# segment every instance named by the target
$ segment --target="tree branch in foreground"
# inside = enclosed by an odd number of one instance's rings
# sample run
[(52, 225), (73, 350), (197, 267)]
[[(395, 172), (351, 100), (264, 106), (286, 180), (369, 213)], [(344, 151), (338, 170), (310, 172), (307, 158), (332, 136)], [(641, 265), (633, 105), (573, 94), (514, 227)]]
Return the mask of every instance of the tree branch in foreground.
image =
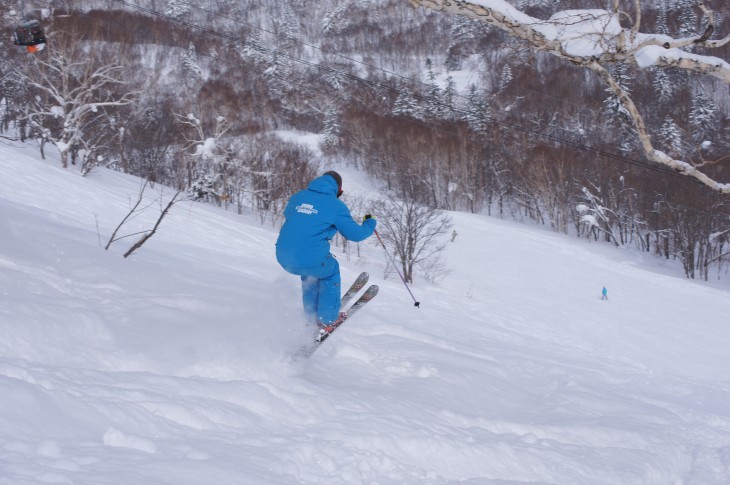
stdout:
[(142, 211), (139, 207), (142, 203), (145, 190), (150, 182), (147, 179), (141, 189), (137, 200), (130, 210), (114, 230), (104, 250), (108, 250), (112, 243), (122, 239), (140, 234), (144, 234), (137, 242), (132, 245), (128, 251), (124, 255), (124, 259), (131, 255), (156, 233), (163, 219), (169, 212), (173, 205), (181, 199), (179, 197), (182, 191), (178, 190), (170, 200), (161, 212), (153, 228), (148, 231), (144, 231), (117, 237), (119, 230), (135, 215)]
[(671, 168), (681, 174), (695, 179), (714, 190), (724, 194), (730, 194), (730, 183), (721, 182), (699, 169), (703, 165), (673, 158), (652, 145), (651, 134), (630, 95), (617, 84), (605, 66), (612, 63), (622, 62), (634, 65), (641, 69), (674, 67), (700, 75), (710, 75), (730, 85), (730, 63), (717, 57), (694, 54), (680, 49), (691, 45), (709, 48), (718, 48), (730, 42), (730, 35), (718, 40), (709, 40), (714, 30), (714, 14), (700, 1), (700, 6), (705, 18), (705, 28), (702, 34), (694, 37), (675, 39), (665, 35), (639, 33), (640, 1), (635, 0), (636, 13), (630, 29), (622, 28), (618, 18), (626, 13), (618, 11), (618, 2), (614, 2), (614, 12), (603, 10), (573, 10), (555, 13), (547, 21), (530, 16), (503, 0), (475, 0), (471, 2), (455, 0), (408, 0), (412, 5), (469, 17), (495, 26), (515, 38), (522, 39), (536, 49), (597, 72), (630, 115), (643, 151), (647, 159)]

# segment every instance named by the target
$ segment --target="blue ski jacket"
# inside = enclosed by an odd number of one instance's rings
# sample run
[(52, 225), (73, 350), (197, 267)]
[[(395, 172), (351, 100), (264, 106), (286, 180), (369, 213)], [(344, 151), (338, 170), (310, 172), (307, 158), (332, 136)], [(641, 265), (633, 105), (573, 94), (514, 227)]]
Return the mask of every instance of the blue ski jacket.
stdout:
[(280, 265), (286, 269), (312, 267), (325, 262), (330, 250), (329, 242), (338, 231), (349, 241), (359, 242), (372, 235), (376, 227), (375, 219), (367, 219), (360, 225), (354, 221), (347, 206), (337, 198), (338, 186), (334, 178), (329, 175), (322, 175), (311, 182), (306, 189), (294, 194), (289, 201), (284, 212), (285, 220), (276, 243), (276, 257)]

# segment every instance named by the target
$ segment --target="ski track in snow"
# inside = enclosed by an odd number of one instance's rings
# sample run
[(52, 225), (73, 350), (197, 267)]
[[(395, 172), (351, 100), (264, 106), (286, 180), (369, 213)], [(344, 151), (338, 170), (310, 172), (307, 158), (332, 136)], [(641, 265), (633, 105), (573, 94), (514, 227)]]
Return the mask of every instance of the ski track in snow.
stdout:
[[(444, 255), (452, 272), (438, 287), (415, 282), (422, 308), (415, 310), (399, 280), (383, 279), (383, 249), (364, 243), (362, 260), (340, 258), (345, 282), (365, 269), (382, 289), (379, 296), (326, 342), (310, 360), (294, 361), (290, 357), (311, 331), (301, 322), (298, 280), (280, 270), (272, 255), (277, 228), (203, 204), (179, 202), (154, 236), (134, 257), (121, 258), (134, 238), (120, 240), (104, 252), (103, 246), (140, 191), (138, 179), (98, 169), (86, 177), (41, 161), (19, 149), (0, 144), (0, 172), (6, 185), (0, 200), (0, 484), (351, 484), (730, 484), (730, 341), (728, 284), (709, 285), (684, 280), (676, 268), (635, 253), (541, 231), (530, 226), (465, 214), (453, 214), (459, 236)], [(146, 193), (151, 205), (124, 230), (133, 232), (153, 226), (160, 208), (160, 187)], [(608, 286), (610, 301), (600, 301), (600, 288)], [(345, 180), (362, 177), (343, 168)]]

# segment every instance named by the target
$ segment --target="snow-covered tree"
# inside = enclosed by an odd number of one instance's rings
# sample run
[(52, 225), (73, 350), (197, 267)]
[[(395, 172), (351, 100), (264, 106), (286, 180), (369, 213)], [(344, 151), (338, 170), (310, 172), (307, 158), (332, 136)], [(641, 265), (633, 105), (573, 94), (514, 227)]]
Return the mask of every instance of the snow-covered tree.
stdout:
[(679, 35), (683, 37), (690, 37), (697, 34), (698, 17), (695, 11), (696, 4), (695, 0), (680, 0), (677, 4), (677, 10), (679, 13)]
[(447, 50), (447, 54), (444, 63), (444, 67), (449, 71), (456, 71), (461, 69), (461, 57), (458, 52), (459, 50), (458, 46), (451, 44)]
[(399, 93), (394, 104), (393, 110), (393, 114), (397, 116), (404, 116), (418, 118), (420, 113), (420, 109), (416, 100), (413, 94), (407, 86), (401, 85), (399, 88)]
[(612, 241), (617, 247), (619, 244), (619, 239), (615, 236), (613, 227), (616, 216), (605, 204), (604, 200), (598, 194), (594, 194), (592, 190), (587, 187), (582, 187), (582, 202), (575, 208), (580, 215), (580, 223), (587, 229), (587, 233), (597, 239), (600, 233), (604, 234), (607, 241)]
[(657, 70), (654, 72), (653, 85), (654, 91), (657, 97), (660, 102), (667, 102), (673, 97), (676, 88), (674, 83), (671, 81), (669, 76), (665, 70)]
[(504, 64), (499, 81), (498, 91), (502, 91), (510, 84), (513, 79), (512, 69), (508, 64)]
[(284, 3), (282, 7), (282, 15), (279, 24), (279, 38), (281, 47), (287, 49), (293, 48), (299, 42), (301, 29), (300, 27), (299, 18), (295, 13), (289, 3)]
[(183, 147), (184, 156), (189, 160), (189, 165), (193, 174), (193, 179), (189, 181), (190, 186), (194, 188), (191, 195), (198, 197), (202, 196), (211, 197), (217, 201), (221, 193), (219, 165), (225, 160), (226, 153), (225, 144), (223, 138), (230, 128), (230, 123), (224, 116), (216, 116), (212, 132), (206, 129), (202, 120), (192, 113), (186, 115), (176, 114), (175, 116), (179, 124), (183, 127), (185, 135), (185, 143)]
[(667, 5), (666, 0), (658, 0), (656, 8), (657, 10), (657, 18), (656, 29), (657, 33), (665, 35), (669, 35), (668, 23), (667, 22)]
[(460, 42), (472, 40), (476, 35), (479, 24), (474, 19), (461, 15), (456, 15), (454, 19), (449, 35), (453, 43), (454, 42)]
[(193, 80), (197, 80), (203, 78), (203, 73), (201, 68), (198, 63), (197, 51), (193, 43), (190, 41), (187, 51), (184, 52), (182, 56), (182, 61), (183, 71)]
[(341, 131), (338, 112), (334, 107), (331, 107), (326, 110), (321, 137), (321, 142), (322, 148), (326, 151), (335, 149), (340, 141), (340, 131)]
[(324, 15), (322, 22), (322, 32), (325, 36), (338, 33), (345, 29), (349, 25), (350, 21), (345, 15), (347, 6), (346, 4), (342, 4)]
[(672, 156), (679, 156), (682, 151), (682, 137), (680, 129), (670, 117), (666, 117), (658, 133), (660, 145)]
[(325, 82), (331, 87), (336, 90), (339, 91), (343, 90), (345, 86), (346, 78), (342, 70), (341, 70), (336, 66), (333, 68), (326, 68), (322, 69), (323, 72), (322, 77)]
[(279, 51), (275, 51), (272, 56), (264, 73), (265, 78), (272, 94), (275, 97), (283, 95), (289, 88), (289, 79), (291, 72), (291, 62), (289, 58)]
[[(609, 87), (606, 90), (608, 96), (604, 101), (604, 107), (609, 117), (623, 122), (630, 123), (631, 119), (630, 114), (613, 89)], [(630, 79), (627, 74), (627, 68), (625, 64), (619, 63), (613, 70), (612, 76), (616, 83), (625, 94), (630, 94), (630, 90), (628, 86)]]
[(689, 121), (695, 141), (701, 142), (709, 134), (716, 130), (717, 124), (717, 107), (711, 98), (705, 92), (699, 92), (693, 97), (692, 106), (689, 116)]
[[(114, 62), (104, 63), (88, 58), (88, 54), (80, 47), (77, 37), (58, 35), (47, 48), (43, 56), (35, 56), (16, 70), (15, 75), (22, 80), (30, 95), (23, 107), (24, 112), (23, 119), (45, 139), (51, 142), (60, 152), (62, 167), (67, 168), (71, 154), (83, 149), (82, 171), (87, 172), (93, 165), (100, 149), (108, 145), (118, 131), (110, 125), (116, 119), (110, 114), (122, 107), (134, 103), (140, 93), (128, 88), (128, 82), (124, 81), (125, 67)], [(101, 130), (108, 128), (107, 136), (100, 136)]]
[(443, 105), (442, 110), (442, 116), (446, 119), (454, 121), (457, 117), (456, 112), (455, 99), (457, 95), (455, 82), (452, 76), (448, 75), (446, 82), (446, 85), (443, 90), (442, 97), (442, 101)]
[(438, 86), (433, 68), (431, 59), (426, 59), (426, 69), (427, 93), (425, 98), (424, 115), (429, 119), (437, 119), (441, 117), (443, 113), (442, 89)]
[[(620, 99), (618, 94), (611, 88), (606, 88), (608, 96), (604, 101), (604, 108), (609, 119), (618, 129), (616, 142), (619, 150), (625, 153), (630, 152), (633, 146), (631, 133), (632, 129), (632, 120), (631, 115)], [(613, 78), (620, 89), (620, 92), (629, 95), (630, 91), (628, 84), (630, 80), (626, 72), (626, 67), (624, 63), (620, 63), (613, 67)]]
[(198, 171), (188, 190), (188, 195), (192, 200), (201, 201), (209, 201), (218, 199), (222, 194), (218, 174), (208, 173), (202, 171)]
[(489, 120), (491, 117), (490, 109), (483, 96), (479, 92), (475, 84), (471, 84), (469, 89), (468, 100), (468, 107), (465, 116), (465, 120), (471, 129), (476, 133), (482, 135), (487, 132)]
[(449, 35), (449, 45), (446, 58), (444, 62), (446, 69), (452, 71), (459, 70), (463, 59), (466, 55), (465, 51), (465, 44), (467, 44), (475, 38), (478, 25), (474, 20), (464, 16), (458, 15), (454, 17), (454, 20)]
[(180, 18), (186, 15), (190, 12), (191, 7), (190, 3), (182, 0), (168, 0), (164, 13), (166, 15), (176, 19)]
[(258, 29), (252, 29), (248, 36), (243, 44), (237, 44), (237, 47), (242, 58), (252, 60), (257, 65), (262, 64), (266, 62), (266, 51), (263, 46), (262, 42), (261, 33)]
[[(658, 149), (652, 144), (652, 134), (630, 93), (623, 89), (610, 72), (609, 66), (622, 63), (638, 69), (661, 68), (677, 68), (691, 74), (713, 76), (730, 85), (730, 62), (707, 54), (691, 54), (682, 49), (689, 46), (702, 47), (704, 52), (730, 44), (730, 34), (716, 40), (712, 39), (715, 28), (715, 14), (705, 2), (699, 2), (692, 6), (692, 13), (697, 14), (696, 7), (702, 14), (702, 29), (688, 37), (673, 38), (663, 35), (641, 32), (642, 9), (649, 1), (620, 2), (616, 0), (609, 3), (611, 10), (579, 9), (556, 12), (548, 19), (535, 18), (505, 1), (409, 0), (411, 4), (454, 14), (467, 16), (505, 31), (510, 36), (523, 41), (535, 49), (597, 73), (630, 117), (633, 126), (632, 135), (640, 146), (646, 158), (697, 180), (718, 192), (730, 194), (730, 182), (723, 183), (716, 180), (704, 170), (704, 164), (672, 157)], [(627, 4), (636, 11), (626, 13), (619, 8)], [(626, 19), (630, 20), (627, 25), (621, 25)]]

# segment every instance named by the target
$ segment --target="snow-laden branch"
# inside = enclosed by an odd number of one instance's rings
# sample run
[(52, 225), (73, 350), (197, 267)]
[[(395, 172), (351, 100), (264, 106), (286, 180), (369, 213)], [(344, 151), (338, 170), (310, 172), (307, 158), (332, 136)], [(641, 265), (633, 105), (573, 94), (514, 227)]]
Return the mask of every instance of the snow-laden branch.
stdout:
[(63, 43), (51, 50), (48, 55), (42, 58), (38, 57), (28, 66), (17, 71), (31, 95), (24, 107), (25, 117), (31, 125), (59, 149), (63, 166), (67, 168), (69, 153), (72, 149), (82, 146), (91, 154), (89, 139), (96, 127), (93, 122), (99, 119), (98, 114), (106, 109), (122, 107), (134, 103), (139, 95), (139, 91), (120, 89), (128, 84), (124, 76), (124, 68), (120, 65), (112, 63), (100, 65), (90, 61), (85, 57), (79, 60), (83, 54), (71, 49), (64, 49)]
[(202, 121), (190, 112), (188, 115), (175, 114), (176, 119), (181, 125), (190, 129), (194, 132), (193, 137), (186, 135), (186, 143), (183, 148), (186, 150), (195, 147), (195, 156), (211, 157), (214, 151), (219, 142), (231, 127), (231, 123), (224, 117), (219, 115), (216, 119), (213, 136), (206, 136)]
[[(630, 29), (623, 28), (618, 20), (622, 12), (597, 9), (559, 11), (546, 20), (539, 19), (526, 14), (503, 0), (474, 0), (470, 1), (448, 0), (408, 0), (414, 5), (466, 16), (491, 24), (512, 36), (527, 41), (536, 48), (578, 64), (585, 64), (597, 60), (601, 62), (615, 62), (619, 61), (636, 64), (643, 68), (653, 65), (681, 67), (715, 76), (730, 84), (730, 64), (722, 59), (712, 56), (691, 54), (680, 49), (691, 45), (712, 48), (723, 46), (730, 41), (730, 36), (720, 40), (708, 40), (714, 29), (710, 23), (702, 35), (688, 38), (675, 39), (665, 35), (639, 32), (640, 5), (636, 4), (637, 13)], [(660, 50), (645, 50), (657, 46)]]
[(675, 159), (652, 146), (650, 134), (638, 110), (630, 96), (613, 79), (604, 65), (619, 62), (635, 65), (642, 69), (653, 67), (674, 67), (720, 79), (723, 83), (730, 84), (730, 63), (718, 57), (691, 53), (681, 49), (690, 45), (716, 49), (730, 42), (730, 35), (718, 40), (709, 40), (714, 32), (714, 15), (703, 3), (698, 2), (707, 22), (703, 35), (677, 39), (665, 35), (640, 33), (641, 9), (641, 0), (634, 0), (635, 13), (630, 28), (623, 28), (619, 20), (622, 15), (629, 16), (619, 10), (619, 1), (613, 1), (614, 11), (594, 9), (560, 11), (545, 20), (530, 16), (503, 0), (408, 0), (413, 5), (469, 17), (492, 25), (506, 32), (511, 36), (526, 41), (534, 48), (597, 72), (617, 97), (632, 119), (643, 150), (648, 159), (669, 167), (684, 175), (693, 177), (714, 190), (730, 195), (730, 183), (720, 183), (698, 169), (698, 165)]

